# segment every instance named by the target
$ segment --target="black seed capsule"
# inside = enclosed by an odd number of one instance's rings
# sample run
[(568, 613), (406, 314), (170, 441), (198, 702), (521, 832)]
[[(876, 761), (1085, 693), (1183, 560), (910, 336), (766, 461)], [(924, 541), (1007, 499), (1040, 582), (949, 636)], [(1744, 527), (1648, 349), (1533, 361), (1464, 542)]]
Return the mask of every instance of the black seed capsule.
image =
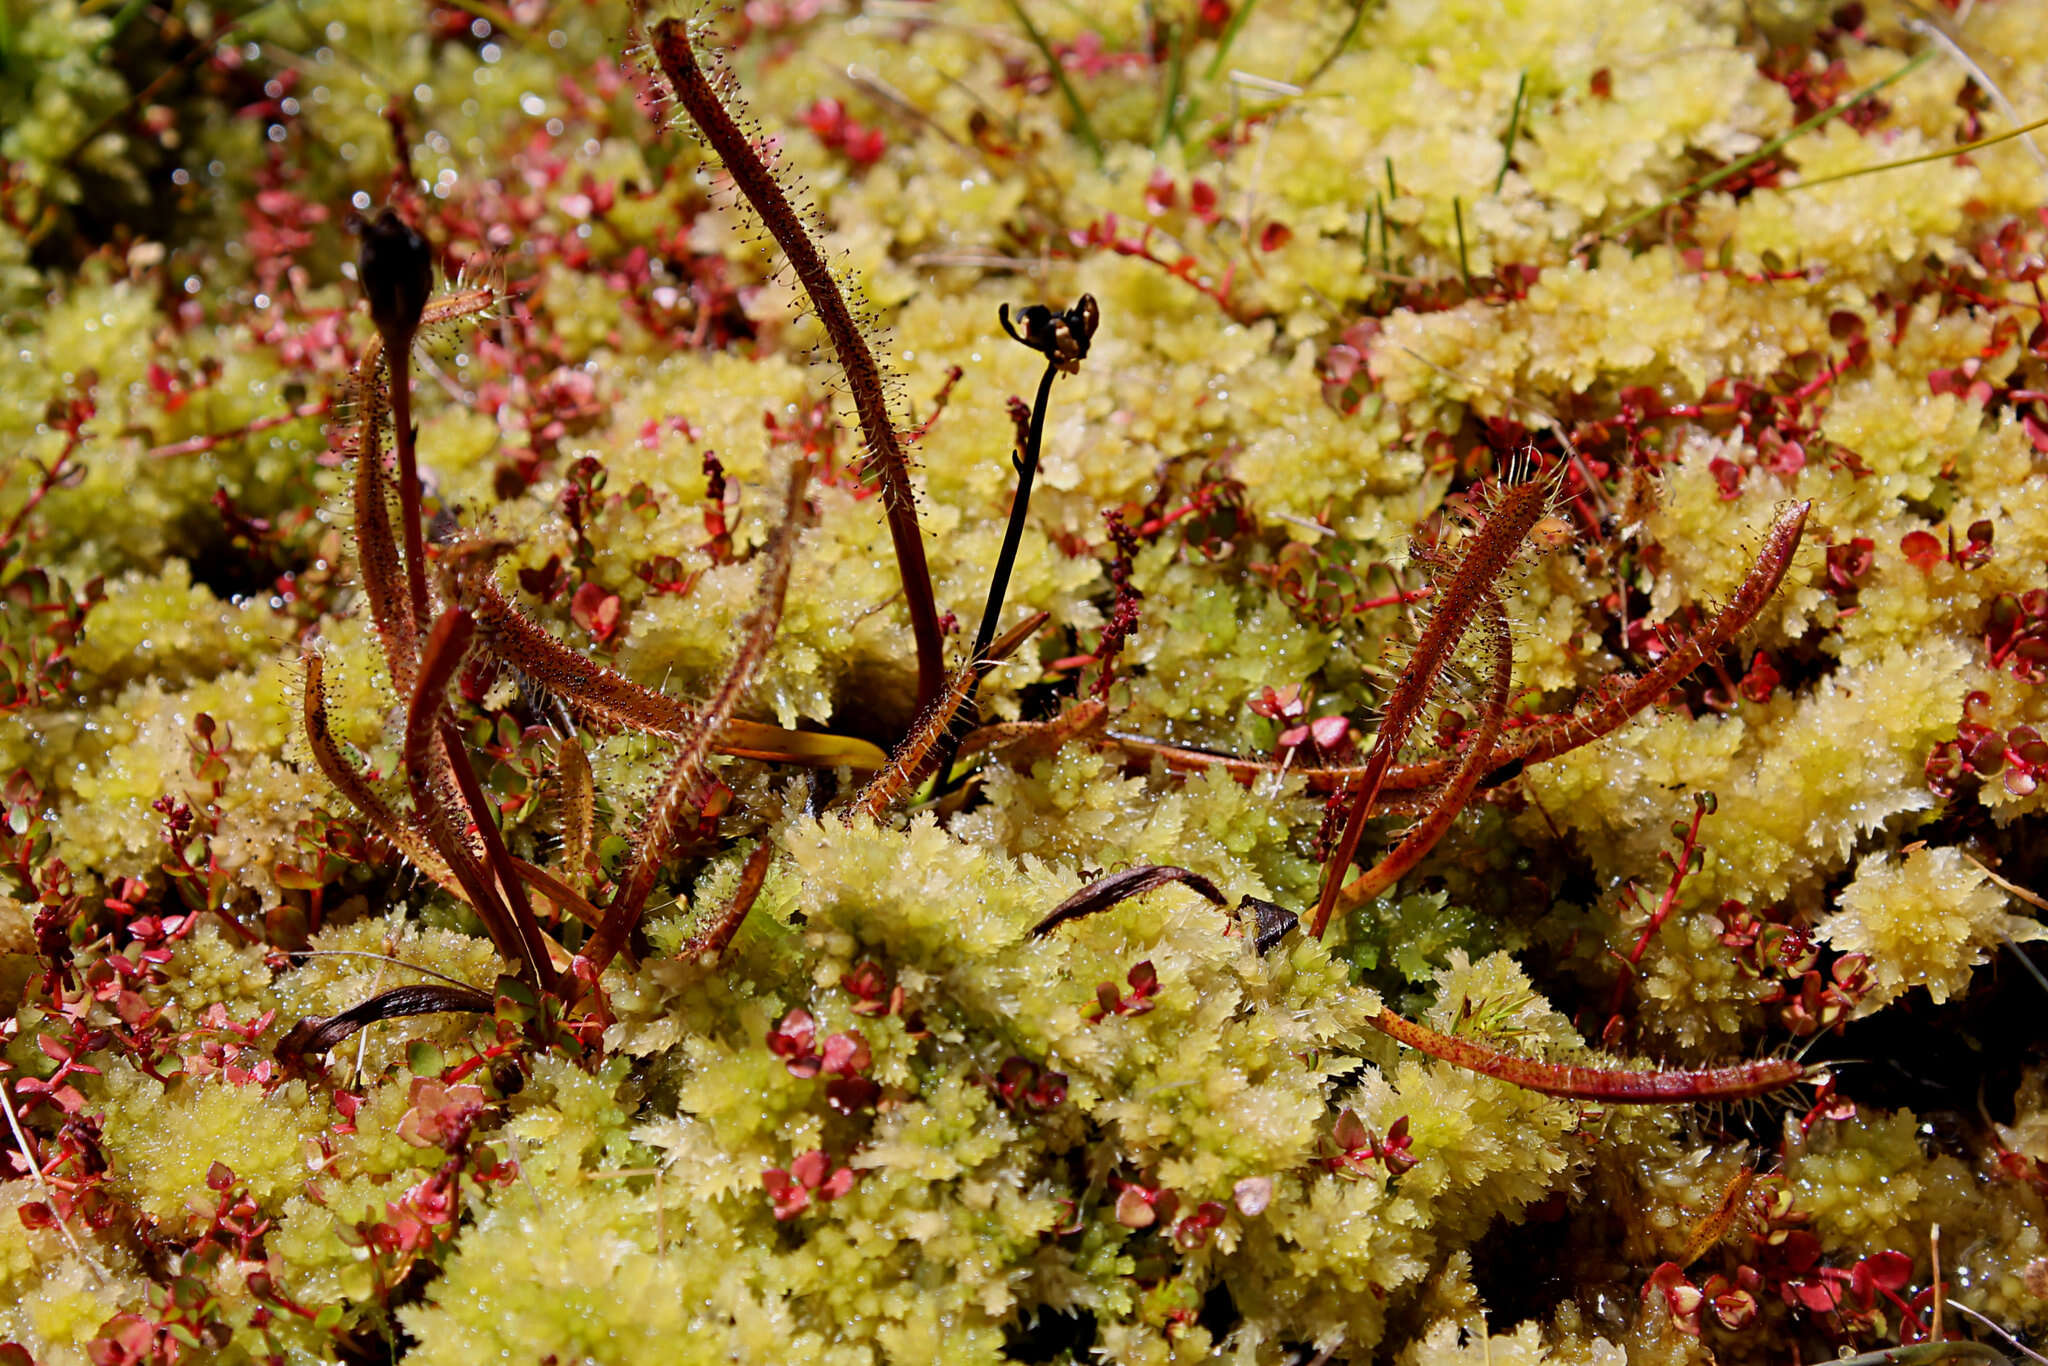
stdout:
[(356, 230), (360, 240), (358, 259), (360, 279), (370, 306), (372, 320), (390, 348), (393, 338), (411, 339), (433, 289), (433, 252), (426, 239), (388, 207), (372, 218), (357, 220)]

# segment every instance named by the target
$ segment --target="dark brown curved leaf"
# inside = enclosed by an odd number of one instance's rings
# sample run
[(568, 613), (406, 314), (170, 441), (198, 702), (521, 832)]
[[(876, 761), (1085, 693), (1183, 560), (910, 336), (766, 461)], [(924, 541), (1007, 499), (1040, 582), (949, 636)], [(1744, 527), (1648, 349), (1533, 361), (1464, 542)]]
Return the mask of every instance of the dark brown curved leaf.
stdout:
[(1227, 900), (1213, 882), (1201, 875), (1181, 867), (1147, 865), (1108, 875), (1088, 885), (1060, 904), (1035, 926), (1033, 936), (1043, 936), (1061, 924), (1108, 908), (1124, 900), (1172, 883), (1183, 884), (1220, 907)]
[(333, 1017), (305, 1017), (280, 1040), (276, 1048), (280, 1060), (288, 1063), (327, 1052), (363, 1027), (379, 1021), (409, 1016), (445, 1012), (492, 1013), (494, 998), (487, 992), (455, 985), (429, 983), (398, 987), (373, 997)]

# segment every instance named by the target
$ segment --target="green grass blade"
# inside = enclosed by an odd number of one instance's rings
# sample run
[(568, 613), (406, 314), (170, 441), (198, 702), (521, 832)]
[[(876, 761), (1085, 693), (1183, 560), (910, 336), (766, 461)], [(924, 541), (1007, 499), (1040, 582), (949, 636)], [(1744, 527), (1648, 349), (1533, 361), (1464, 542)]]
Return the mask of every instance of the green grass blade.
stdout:
[(1767, 142), (1753, 153), (1691, 183), (1655, 204), (1630, 216), (1599, 237), (1618, 238), (1636, 226), (1669, 208), (1742, 172), (1774, 154), (1794, 139), (1827, 123), (1859, 103), (1926, 64), (1936, 53), (1930, 47), (1892, 72)]
[(1007, 5), (1049, 65), (1053, 78), (1069, 106), (1075, 122), (1075, 130), (1099, 163), (1104, 155), (1104, 148), (1075, 89), (1065, 71), (1062, 63), (1043, 34), (1027, 14), (1020, 0), (1006, 0)]

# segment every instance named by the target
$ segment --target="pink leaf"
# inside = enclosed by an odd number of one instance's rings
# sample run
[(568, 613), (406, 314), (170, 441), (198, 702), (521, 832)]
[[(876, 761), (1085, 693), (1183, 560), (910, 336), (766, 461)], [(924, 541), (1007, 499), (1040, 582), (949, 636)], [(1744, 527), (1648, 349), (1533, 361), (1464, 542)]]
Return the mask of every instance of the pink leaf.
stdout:
[(829, 1167), (829, 1159), (822, 1149), (813, 1149), (798, 1155), (791, 1164), (790, 1175), (808, 1189), (816, 1189), (823, 1183)]
[(1902, 552), (1908, 560), (1923, 572), (1929, 571), (1943, 559), (1943, 544), (1930, 532), (1923, 529), (1916, 529), (1905, 534), (1901, 539), (1900, 546)]
[(1125, 1187), (1119, 1196), (1115, 1208), (1117, 1221), (1126, 1228), (1141, 1229), (1148, 1227), (1156, 1221), (1156, 1214), (1148, 1192), (1134, 1184)]
[(621, 603), (618, 596), (591, 582), (585, 582), (576, 590), (571, 603), (571, 617), (601, 643), (608, 641), (617, 629), (621, 612)]
[(2022, 415), (2022, 427), (2030, 442), (2038, 453), (2048, 454), (2048, 427), (2035, 419), (2030, 415)]
[(825, 1072), (841, 1076), (853, 1076), (865, 1071), (872, 1061), (871, 1049), (858, 1032), (834, 1033), (826, 1039), (822, 1052), (822, 1067)]
[(1340, 715), (1320, 718), (1311, 723), (1310, 730), (1317, 746), (1324, 750), (1333, 750), (1342, 745), (1349, 733), (1349, 723), (1346, 717)]

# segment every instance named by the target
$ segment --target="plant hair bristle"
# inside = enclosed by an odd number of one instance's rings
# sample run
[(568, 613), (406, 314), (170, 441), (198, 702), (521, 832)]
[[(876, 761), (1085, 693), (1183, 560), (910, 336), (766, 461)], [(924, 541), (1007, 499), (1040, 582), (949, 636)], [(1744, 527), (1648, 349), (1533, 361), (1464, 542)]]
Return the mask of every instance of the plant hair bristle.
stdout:
[(1347, 910), (1381, 894), (1420, 862), (1448, 831), (1490, 767), (1489, 758), (1499, 736), (1512, 690), (1513, 644), (1509, 620), (1498, 593), (1489, 589), (1482, 600), (1483, 634), (1493, 667), (1479, 723), (1439, 793), (1397, 844), (1370, 869), (1342, 888), (1337, 899), (1338, 908)]

